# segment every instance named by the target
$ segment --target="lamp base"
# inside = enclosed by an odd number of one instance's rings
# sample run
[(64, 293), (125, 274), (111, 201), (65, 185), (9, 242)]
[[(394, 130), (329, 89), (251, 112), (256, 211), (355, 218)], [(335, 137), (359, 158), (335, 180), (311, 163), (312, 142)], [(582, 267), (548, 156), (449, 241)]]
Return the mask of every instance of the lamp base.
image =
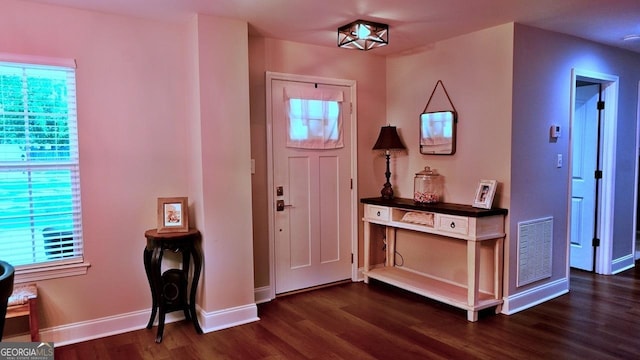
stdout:
[(394, 195), (394, 193), (392, 187), (390, 183), (385, 183), (383, 188), (381, 191), (381, 197), (384, 199), (393, 199)]

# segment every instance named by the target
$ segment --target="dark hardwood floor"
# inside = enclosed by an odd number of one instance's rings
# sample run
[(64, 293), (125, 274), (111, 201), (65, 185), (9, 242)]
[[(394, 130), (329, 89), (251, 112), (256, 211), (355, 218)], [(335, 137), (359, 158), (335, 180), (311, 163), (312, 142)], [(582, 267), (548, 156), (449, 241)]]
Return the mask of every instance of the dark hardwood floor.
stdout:
[(186, 322), (167, 324), (162, 344), (154, 343), (156, 327), (56, 348), (55, 359), (350, 359), (636, 359), (640, 358), (640, 271), (637, 267), (615, 276), (603, 276), (580, 271), (571, 271), (570, 293), (514, 315), (495, 315), (491, 309), (481, 313), (479, 321), (474, 323), (466, 321), (466, 312), (380, 283), (349, 283), (286, 296), (258, 306), (261, 321), (196, 336), (191, 324)]

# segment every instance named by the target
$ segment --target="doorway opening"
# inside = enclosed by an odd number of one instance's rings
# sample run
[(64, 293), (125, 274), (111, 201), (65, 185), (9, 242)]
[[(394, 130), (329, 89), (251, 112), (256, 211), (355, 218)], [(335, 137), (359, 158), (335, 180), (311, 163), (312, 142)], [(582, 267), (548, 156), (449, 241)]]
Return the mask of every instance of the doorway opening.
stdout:
[(602, 274), (610, 274), (615, 271), (612, 264), (614, 183), (615, 179), (615, 142), (617, 123), (617, 99), (618, 77), (574, 68), (572, 72), (570, 148), (571, 179), (570, 220), (570, 266), (576, 268)]

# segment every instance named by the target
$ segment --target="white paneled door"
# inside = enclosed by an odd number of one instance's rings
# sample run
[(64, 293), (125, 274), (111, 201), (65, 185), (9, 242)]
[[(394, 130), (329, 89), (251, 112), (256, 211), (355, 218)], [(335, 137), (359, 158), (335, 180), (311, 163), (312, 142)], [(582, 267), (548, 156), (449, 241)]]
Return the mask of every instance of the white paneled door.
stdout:
[(574, 120), (572, 126), (573, 147), (572, 168), (571, 234), (570, 265), (573, 267), (589, 271), (593, 270), (593, 255), (594, 249), (592, 243), (594, 236), (596, 209), (596, 184), (595, 173), (597, 165), (598, 134), (598, 113), (597, 104), (599, 97), (599, 84), (577, 86), (576, 91)]
[(272, 164), (274, 204), (273, 216), (275, 277), (275, 293), (279, 294), (351, 278), (351, 235), (352, 231), (351, 216), (352, 203), (351, 174), (352, 164), (351, 151), (351, 88), (347, 86), (272, 79), (270, 102), (272, 125), (271, 137), (273, 157)]

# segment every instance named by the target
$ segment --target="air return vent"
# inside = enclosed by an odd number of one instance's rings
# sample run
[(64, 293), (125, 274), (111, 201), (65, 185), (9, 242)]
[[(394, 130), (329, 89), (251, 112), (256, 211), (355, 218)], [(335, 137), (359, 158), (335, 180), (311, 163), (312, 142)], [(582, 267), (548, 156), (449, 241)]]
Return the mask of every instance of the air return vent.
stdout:
[(517, 264), (518, 268), (517, 281), (517, 286), (521, 286), (532, 283), (536, 281), (551, 277), (552, 269), (552, 250), (553, 228), (553, 217), (548, 217), (518, 223), (518, 249)]

